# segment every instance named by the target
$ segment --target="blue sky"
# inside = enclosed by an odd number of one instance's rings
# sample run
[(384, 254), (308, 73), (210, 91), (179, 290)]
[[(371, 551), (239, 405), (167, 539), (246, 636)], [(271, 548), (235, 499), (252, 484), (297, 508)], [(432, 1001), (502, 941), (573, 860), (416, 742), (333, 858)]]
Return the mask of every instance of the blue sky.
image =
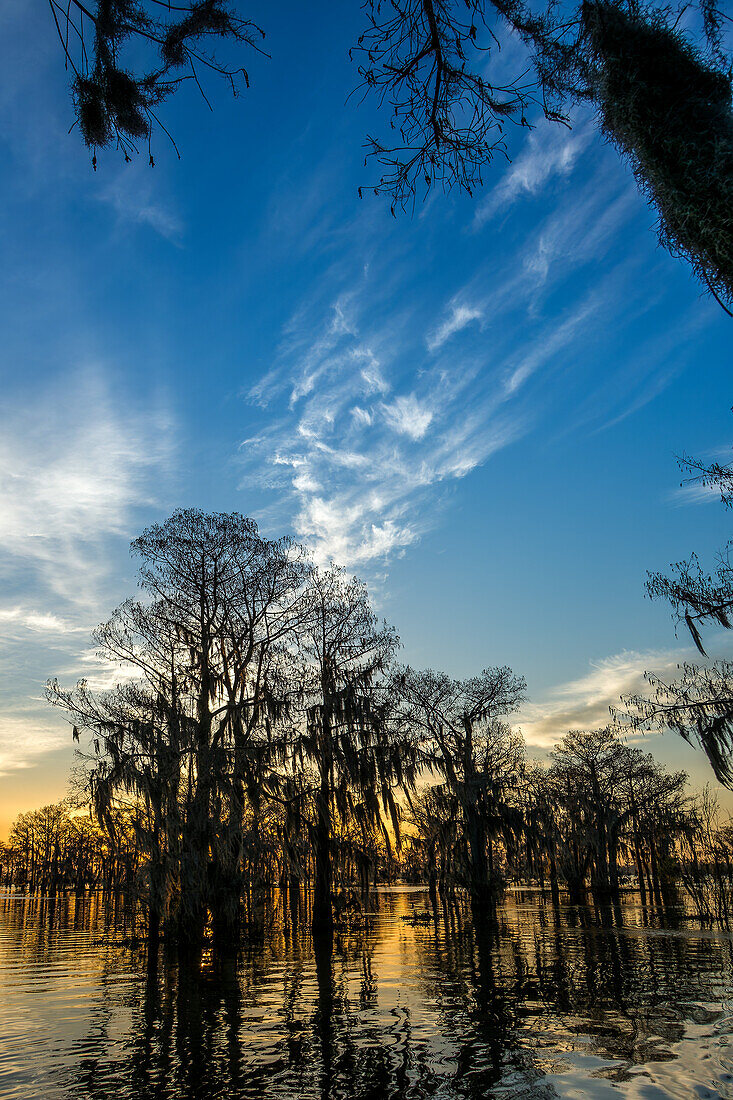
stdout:
[[(253, 514), (266, 533), (294, 532), (323, 560), (334, 557), (367, 578), (377, 607), (401, 632), (404, 660), (466, 676), (492, 664), (508, 664), (527, 678), (531, 702), (520, 717), (531, 751), (544, 752), (569, 726), (602, 724), (618, 692), (637, 688), (644, 669), (667, 673), (692, 653), (684, 636), (676, 638), (668, 609), (644, 599), (644, 573), (698, 551), (707, 562), (728, 536), (729, 517), (715, 501), (680, 486), (675, 454), (728, 455), (731, 441), (730, 320), (701, 293), (685, 266), (657, 248), (652, 215), (623, 164), (582, 114), (569, 130), (544, 124), (511, 136), (511, 162), (497, 159), (477, 197), (435, 194), (411, 216), (391, 217), (385, 200), (356, 195), (374, 171), (363, 166), (363, 136), (382, 125), (370, 106), (344, 103), (356, 77), (346, 53), (362, 27), (359, 4), (248, 9), (266, 28), (272, 61), (251, 60), (252, 89), (236, 101), (214, 86), (215, 113), (189, 88), (165, 106), (164, 117), (182, 152), (180, 163), (159, 134), (155, 169), (104, 152), (95, 173), (77, 134), (66, 134), (72, 119), (63, 66), (45, 5), (6, 0), (0, 13), (0, 184), (2, 383), (0, 450), (0, 833), (16, 811), (62, 796), (72, 755), (66, 723), (41, 702), (45, 678), (106, 680), (88, 642), (90, 629), (135, 588), (128, 542), (147, 523), (187, 505)], [(708, 780), (703, 759), (670, 737), (645, 742), (660, 756)], [(522, 55), (511, 42), (492, 63), (511, 73)], [(729, 654), (732, 644), (720, 634), (712, 650)]]

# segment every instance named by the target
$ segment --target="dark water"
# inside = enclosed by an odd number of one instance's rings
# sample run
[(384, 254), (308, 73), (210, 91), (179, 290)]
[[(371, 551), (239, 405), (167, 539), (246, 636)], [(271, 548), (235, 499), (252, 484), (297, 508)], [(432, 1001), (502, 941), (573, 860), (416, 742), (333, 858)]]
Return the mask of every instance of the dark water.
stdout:
[(161, 952), (156, 971), (147, 971), (144, 948), (135, 941), (130, 915), (105, 905), (95, 896), (48, 901), (0, 896), (0, 1094), (1, 1098), (131, 1100), (158, 1098), (360, 1098), (366, 1100), (478, 1097), (698, 1097), (733, 1097), (733, 946), (730, 937), (697, 929), (692, 922), (645, 912), (632, 900), (605, 916), (566, 907), (558, 913), (531, 894), (513, 894), (499, 912), (498, 928), (478, 930), (460, 904), (431, 911), (425, 892), (398, 888), (378, 894), (378, 910), (368, 922), (336, 934), (333, 958), (315, 958), (308, 935), (273, 914), (261, 939), (224, 958), (206, 957), (200, 970), (181, 966)]

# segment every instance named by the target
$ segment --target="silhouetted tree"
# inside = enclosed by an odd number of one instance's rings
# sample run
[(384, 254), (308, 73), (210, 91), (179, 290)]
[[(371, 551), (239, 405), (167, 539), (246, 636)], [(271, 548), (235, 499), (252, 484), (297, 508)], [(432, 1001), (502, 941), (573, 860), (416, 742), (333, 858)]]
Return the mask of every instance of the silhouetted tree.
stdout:
[(625, 744), (610, 727), (589, 731), (571, 730), (551, 754), (552, 764), (548, 777), (555, 792), (555, 805), (562, 815), (560, 860), (572, 900), (581, 902), (588, 875), (596, 898), (601, 903), (618, 899), (621, 855), (633, 854), (642, 887), (645, 865), (642, 853), (647, 852), (650, 871), (650, 886), (659, 902), (670, 876), (666, 872), (671, 840), (675, 833), (675, 813), (681, 810), (680, 800), (687, 776), (683, 773), (670, 773), (636, 748)]
[[(393, 209), (412, 205), (419, 189), (459, 187), (473, 194), (496, 153), (507, 154), (506, 124), (531, 125), (527, 116), (533, 106), (550, 120), (563, 122), (573, 101), (589, 101), (596, 107), (603, 130), (631, 164), (641, 188), (658, 211), (660, 242), (675, 255), (683, 257), (724, 308), (733, 301), (733, 183), (733, 118), (729, 66), (722, 51), (722, 27), (727, 17), (712, 0), (700, 0), (707, 54), (695, 49), (673, 21), (672, 13), (623, 0), (585, 0), (570, 17), (550, 0), (539, 13), (520, 0), (369, 0), (365, 5), (367, 25), (352, 53), (358, 60), (361, 89), (389, 111), (392, 139), (368, 137), (368, 152), (385, 171), (373, 189), (391, 197)], [(238, 79), (248, 83), (247, 70), (222, 63), (206, 46), (229, 41), (256, 49), (263, 32), (225, 0), (190, 0), (175, 6), (163, 0), (48, 1), (67, 64), (73, 73), (72, 90), (76, 118), (86, 144), (94, 149), (116, 144), (127, 158), (160, 122), (155, 108), (185, 80), (193, 80), (203, 92), (198, 73), (204, 68), (224, 77), (236, 93)], [(490, 50), (514, 34), (528, 49), (528, 66), (513, 79), (491, 79)], [(142, 63), (147, 51), (153, 54), (149, 68)]]
[(497, 892), (500, 876), (494, 861), (494, 843), (497, 837), (510, 844), (520, 825), (512, 798), (523, 763), (523, 742), (501, 718), (517, 709), (524, 697), (525, 681), (505, 667), (486, 670), (479, 676), (461, 682), (430, 670), (418, 672), (408, 668), (396, 680), (395, 689), (402, 702), (401, 721), (412, 731), (420, 747), (424, 762), (442, 774), (448, 787), (460, 804), (466, 841), (467, 882), (474, 904), (483, 905), (493, 902)]
[[(588, 102), (596, 108), (602, 129), (632, 166), (639, 186), (658, 212), (660, 243), (672, 253), (687, 260), (703, 283), (725, 308), (733, 301), (733, 121), (729, 65), (721, 52), (721, 27), (725, 17), (710, 1), (703, 4), (707, 57), (695, 49), (673, 21), (672, 13), (623, 0), (585, 0), (573, 17), (549, 3), (539, 15), (517, 0), (368, 0), (369, 25), (357, 48), (363, 87), (389, 106), (394, 140), (368, 138), (368, 153), (385, 171), (373, 190), (389, 194), (395, 208), (414, 204), (417, 190), (429, 191), (436, 183), (446, 189), (456, 186), (472, 194), (482, 182), (483, 171), (497, 153), (507, 153), (505, 128), (511, 122), (526, 126), (531, 107), (539, 107), (546, 118), (567, 123), (566, 113), (573, 102)], [(515, 81), (492, 81), (490, 51), (512, 32), (524, 41), (529, 53), (528, 68)]]
[(722, 303), (733, 304), (733, 117), (730, 73), (706, 60), (670, 22), (668, 12), (652, 12), (615, 0), (585, 0), (581, 8), (584, 37), (589, 52), (590, 96), (598, 109), (603, 131), (630, 163), (640, 187), (659, 214), (659, 241), (668, 251), (687, 260), (698, 277)]
[(716, 922), (729, 930), (733, 919), (733, 907), (731, 903), (733, 884), (733, 826), (730, 819), (722, 822), (717, 800), (707, 787), (691, 800), (686, 820), (676, 833), (680, 847), (680, 874), (683, 887), (691, 898), (700, 918), (707, 922)]
[(199, 76), (202, 70), (224, 77), (236, 96), (239, 83), (249, 84), (246, 69), (222, 64), (208, 47), (228, 40), (255, 48), (265, 34), (256, 25), (236, 14), (227, 0), (185, 0), (175, 5), (163, 0), (71, 0), (67, 3), (48, 1), (68, 67), (73, 75), (71, 87), (76, 120), (86, 145), (94, 150), (116, 144), (128, 160), (140, 140), (148, 142), (156, 124), (164, 130), (155, 110), (183, 81), (193, 80), (204, 95)]
[[(726, 786), (733, 786), (733, 665), (723, 660), (704, 665), (685, 663), (678, 679), (669, 683), (651, 673), (646, 675), (651, 690), (647, 697), (637, 694), (623, 698), (626, 713), (617, 716), (635, 729), (672, 729), (692, 744), (698, 743), (707, 755), (717, 779)], [(715, 572), (705, 574), (696, 555), (672, 566), (672, 576), (654, 572), (648, 576), (647, 591), (652, 599), (663, 599), (671, 603), (677, 623), (684, 622), (699, 652), (706, 657), (701, 631), (704, 626), (714, 624), (730, 630), (733, 605), (733, 564), (731, 560), (732, 543), (728, 543), (720, 553)], [(728, 508), (733, 501), (733, 466), (719, 462), (707, 463), (684, 457), (681, 467), (692, 474), (691, 483), (720, 496), (721, 502)]]
[(557, 793), (547, 769), (535, 762), (529, 762), (524, 771), (521, 786), (521, 799), (523, 823), (523, 861), (518, 861), (520, 873), (524, 868), (526, 878), (538, 876), (540, 888), (544, 890), (547, 878), (549, 878), (552, 900), (555, 905), (559, 904), (558, 854), (562, 839)]
[(60, 803), (46, 806), (19, 815), (12, 825), (0, 869), (0, 883), (7, 889), (14, 888), (50, 896), (65, 890), (81, 891), (97, 887), (108, 893), (130, 886), (138, 865), (134, 833), (125, 827), (122, 813), (118, 816), (114, 847), (106, 833), (90, 815), (88, 806), (76, 807), (73, 799), (68, 798)]
[[(558, 98), (557, 76), (571, 58), (549, 14), (536, 16), (519, 0), (466, 0), (465, 4), (445, 0), (369, 0), (365, 7), (369, 25), (352, 52), (358, 59), (363, 93), (375, 93), (380, 107), (388, 105), (393, 141), (368, 137), (368, 153), (385, 171), (374, 189), (391, 197), (394, 209), (413, 204), (418, 189), (427, 192), (436, 182), (446, 189), (457, 186), (472, 194), (481, 184), (483, 171), (497, 153), (507, 154), (505, 127), (511, 122), (528, 126), (526, 114), (532, 105), (540, 103), (547, 118), (563, 118), (548, 102)], [(534, 74), (523, 73), (509, 83), (491, 81), (491, 67), (485, 75), (486, 61), (492, 47), (500, 48), (501, 31), (518, 33), (534, 52)], [(542, 43), (542, 55), (535, 48)]]
[(705, 665), (686, 663), (681, 666), (681, 677), (669, 682), (651, 673), (646, 673), (645, 677), (650, 689), (648, 693), (623, 696), (623, 710), (617, 713), (617, 720), (635, 731), (665, 730), (669, 729), (679, 734), (690, 744), (698, 743), (707, 756), (717, 780), (727, 787), (733, 786), (733, 663), (721, 660)]
[(441, 891), (450, 890), (460, 877), (463, 868), (456, 865), (464, 848), (463, 825), (461, 806), (458, 797), (448, 784), (432, 784), (410, 800), (409, 824), (412, 830), (412, 846), (415, 857), (415, 869), (427, 882), (431, 896), (435, 902), (439, 886)]
[[(337, 568), (315, 569), (290, 540), (266, 540), (246, 517), (186, 510), (146, 530), (132, 545), (141, 560), (142, 600), (127, 600), (94, 634), (100, 653), (113, 667), (113, 688), (95, 691), (83, 680), (71, 691), (49, 683), (49, 698), (91, 742), (75, 800), (20, 816), (1, 858), (3, 883), (49, 894), (94, 885), (144, 899), (152, 935), (163, 921), (180, 944), (200, 948), (209, 922), (218, 941), (230, 943), (241, 924), (259, 922), (270, 890), (287, 886), (292, 925), (297, 924), (302, 884), (313, 887), (312, 929), (326, 958), (334, 921), (363, 906), (378, 875), (391, 882), (400, 870), (401, 799), (409, 806), (410, 844), (401, 867), (409, 877), (426, 879), (436, 912), (439, 893), (466, 887), (476, 913), (491, 907), (508, 878), (548, 885), (556, 908), (563, 883), (573, 903), (582, 903), (589, 882), (596, 901), (618, 900), (623, 876), (635, 869), (643, 902), (665, 903), (680, 877), (701, 911), (723, 922), (733, 873), (728, 834), (688, 800), (683, 773), (670, 772), (610, 729), (569, 732), (551, 755), (551, 766), (526, 765), (522, 736), (504, 720), (524, 701), (525, 681), (504, 666), (463, 681), (432, 671), (394, 670), (397, 634), (373, 614), (364, 584)], [(712, 731), (719, 750), (730, 743), (731, 669), (691, 667), (688, 684), (658, 686), (654, 701), (634, 700), (638, 728), (665, 722), (689, 738)], [(88, 796), (97, 822), (78, 814)], [(698, 841), (706, 847), (705, 862), (694, 855)], [(724, 753), (717, 764), (722, 775), (730, 760)], [(430, 781), (418, 793), (419, 775)]]
[[(712, 623), (728, 629), (732, 626), (730, 614), (733, 609), (733, 563), (730, 556), (733, 542), (727, 544), (719, 554), (717, 567), (712, 575), (704, 573), (695, 554), (687, 561), (673, 564), (671, 576), (657, 572), (649, 574), (647, 590), (651, 599), (664, 599), (671, 604), (678, 622), (684, 621), (699, 652), (706, 657), (699, 628)], [(716, 462), (708, 463), (688, 457), (679, 459), (681, 468), (692, 475), (685, 480), (688, 486), (719, 495), (724, 506), (728, 508), (733, 504), (733, 464)]]
[(148, 600), (125, 602), (95, 636), (102, 657), (129, 669), (130, 679), (108, 692), (92, 692), (83, 681), (70, 693), (51, 683), (49, 699), (66, 710), (76, 727), (92, 734), (96, 753), (89, 779), (95, 807), (102, 821), (123, 794), (144, 810), (139, 826), (149, 865), (152, 927), (166, 913), (174, 896), (182, 939), (198, 943), (210, 912), (216, 923), (232, 924), (236, 919), (240, 895), (245, 795), (255, 807), (269, 783), (269, 765), (281, 760), (284, 748), (274, 732), (288, 704), (281, 664), (298, 615), (302, 569), (297, 552), (286, 539), (275, 543), (261, 538), (253, 521), (238, 515), (209, 515), (190, 510), (177, 512), (164, 524), (150, 527), (132, 546), (143, 562), (139, 580)]
[(327, 570), (315, 569), (309, 575), (307, 597), (310, 608), (300, 635), (304, 721), (295, 745), (295, 758), (314, 767), (318, 772), (313, 839), (315, 867), (313, 909), (313, 932), (328, 936), (332, 925), (333, 853), (336, 817), (343, 822), (353, 820), (368, 829), (378, 826), (387, 836), (384, 816), (398, 836), (399, 815), (394, 788), (414, 783), (414, 766), (403, 754), (398, 732), (392, 722), (384, 678), (399, 642), (396, 633), (385, 623), (380, 624), (370, 607), (365, 585), (333, 566)]

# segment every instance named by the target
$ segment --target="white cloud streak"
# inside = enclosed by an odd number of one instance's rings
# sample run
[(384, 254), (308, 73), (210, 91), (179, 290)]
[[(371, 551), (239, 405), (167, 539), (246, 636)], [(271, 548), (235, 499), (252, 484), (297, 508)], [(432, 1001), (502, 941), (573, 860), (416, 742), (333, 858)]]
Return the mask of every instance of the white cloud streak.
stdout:
[(7, 572), (21, 566), (34, 572), (42, 589), (74, 604), (87, 604), (95, 595), (94, 581), (105, 572), (104, 538), (127, 535), (135, 509), (155, 504), (154, 484), (168, 471), (171, 455), (171, 423), (163, 406), (141, 415), (134, 408), (122, 413), (99, 372), (89, 371), (16, 407), (6, 406), (0, 449), (0, 570)]
[(386, 420), (396, 433), (407, 436), (415, 441), (422, 439), (426, 434), (434, 417), (434, 413), (425, 402), (420, 402), (414, 394), (398, 396), (391, 404), (382, 404), (381, 409)]
[[(272, 523), (292, 525), (296, 535), (310, 543), (317, 558), (355, 565), (404, 553), (434, 520), (448, 482), (462, 478), (521, 435), (534, 418), (530, 383), (571, 354), (576, 362), (583, 338), (605, 318), (616, 290), (616, 269), (596, 280), (574, 305), (544, 321), (539, 312), (539, 302), (577, 267), (598, 258), (631, 208), (624, 177), (600, 185), (595, 177), (578, 196), (543, 219), (498, 282), (493, 262), (448, 300), (438, 323), (426, 331), (394, 326), (374, 277), (336, 296), (327, 319), (314, 321), (304, 307), (287, 327), (276, 366), (248, 392), (249, 399), (271, 414), (270, 420), (240, 448), (247, 483), (277, 491), (278, 505), (268, 510)], [(468, 356), (458, 336), (475, 323), (486, 329), (485, 348)], [(557, 156), (557, 163), (569, 163), (570, 155)]]
[(37, 632), (46, 635), (64, 635), (78, 632), (81, 628), (55, 614), (45, 611), (39, 611), (25, 606), (12, 606), (8, 607), (0, 607), (0, 621), (6, 640), (8, 635), (21, 636), (26, 632)]
[(441, 348), (452, 336), (466, 328), (470, 323), (481, 319), (483, 315), (483, 309), (461, 304), (452, 303), (448, 317), (442, 322), (434, 332), (428, 335), (426, 342), (429, 351), (435, 351)]
[(682, 661), (700, 659), (690, 648), (679, 648), (642, 652), (626, 651), (591, 664), (590, 670), (583, 676), (553, 688), (541, 702), (525, 704), (515, 723), (522, 731), (529, 747), (548, 749), (558, 743), (569, 730), (601, 728), (610, 722), (609, 707), (618, 706), (621, 695), (644, 693), (645, 687), (644, 673), (648, 671), (662, 678), (674, 679), (679, 676), (679, 666)]
[(542, 125), (530, 132), (522, 150), (504, 174), (502, 178), (476, 210), (473, 224), (475, 229), (479, 229), (523, 197), (535, 195), (544, 189), (553, 177), (570, 175), (591, 141), (593, 130), (589, 124), (584, 122), (570, 132), (563, 126)]
[[(529, 429), (546, 407), (549, 376), (560, 368), (568, 381), (559, 397), (577, 403), (581, 375), (588, 372), (587, 347), (616, 315), (620, 288), (629, 275), (630, 260), (601, 264), (624, 226), (640, 210), (640, 201), (628, 173), (608, 170), (607, 154), (596, 144), (585, 166), (583, 185), (539, 211), (502, 267), (493, 256), (440, 305), (405, 306), (404, 281), (409, 268), (383, 248), (371, 276), (357, 259), (363, 277), (354, 288), (345, 283), (343, 264), (336, 264), (323, 282), (337, 285), (327, 319), (322, 320), (323, 289), (319, 287), (286, 327), (275, 365), (246, 395), (263, 410), (258, 427), (240, 448), (245, 484), (271, 491), (266, 522), (282, 527), (284, 523), (312, 545), (317, 558), (358, 565), (404, 553), (435, 520), (449, 483), (464, 477)], [(552, 127), (535, 133), (482, 208), (483, 219), (547, 188), (552, 179), (570, 174), (591, 145), (592, 129), (584, 118), (572, 133)], [(647, 385), (642, 399), (651, 400), (665, 381), (659, 377)], [(594, 277), (576, 286), (578, 269), (588, 266)], [(628, 380), (614, 398), (623, 401), (629, 393)], [(466, 339), (475, 327), (486, 339)], [(594, 373), (590, 386), (600, 388)]]
[(426, 497), (436, 506), (442, 484), (463, 477), (521, 433), (521, 418), (501, 411), (500, 386), (477, 384), (476, 366), (450, 373), (438, 364), (414, 376), (408, 390), (389, 379), (391, 363), (375, 352), (376, 342), (359, 331), (356, 299), (351, 296), (347, 324), (339, 301), (325, 324), (290, 334), (295, 355), (288, 349), (284, 362), (270, 376), (266, 388), (256, 386), (250, 396), (258, 403), (280, 399), (281, 415), (240, 447), (246, 482), (280, 491), (279, 524), (287, 514), (296, 534), (310, 545), (316, 559), (356, 566), (401, 554), (419, 538), (426, 525)]
[(143, 512), (159, 506), (159, 493), (165, 490), (172, 458), (171, 420), (163, 405), (150, 400), (144, 412), (118, 400), (101, 372), (88, 370), (42, 393), (20, 394), (4, 408), (0, 446), (0, 567), (4, 599), (0, 609), (0, 658), (6, 693), (0, 713), (0, 775), (33, 765), (47, 753), (68, 745), (68, 728), (43, 700), (44, 680), (57, 674), (73, 681), (86, 672), (97, 673), (99, 662), (89, 652), (89, 632), (126, 593), (113, 571), (141, 520)]
[(99, 195), (101, 201), (111, 206), (120, 222), (126, 226), (137, 225), (150, 228), (157, 234), (178, 247), (182, 246), (184, 235), (184, 226), (182, 220), (174, 210), (170, 202), (166, 205), (160, 196), (155, 197), (151, 183), (142, 177), (140, 166), (135, 164), (134, 168), (125, 166)]
[(721, 504), (721, 490), (716, 486), (693, 483), (681, 485), (669, 493), (667, 499), (672, 503), (679, 506), (688, 505)]
[(11, 709), (6, 706), (0, 715), (0, 778), (22, 769), (32, 767), (50, 752), (60, 750), (69, 744), (68, 727), (64, 724), (62, 728), (50, 713), (45, 718), (40, 699), (37, 703), (30, 702), (15, 706)]

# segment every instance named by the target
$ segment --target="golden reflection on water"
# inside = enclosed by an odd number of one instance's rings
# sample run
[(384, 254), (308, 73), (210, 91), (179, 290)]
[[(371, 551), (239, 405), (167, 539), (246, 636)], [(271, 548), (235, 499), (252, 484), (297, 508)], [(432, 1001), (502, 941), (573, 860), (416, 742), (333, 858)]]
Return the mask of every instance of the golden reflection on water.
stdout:
[(147, 966), (145, 946), (137, 937), (135, 914), (96, 895), (47, 899), (0, 896), (0, 1096), (5, 1100), (72, 1097), (103, 1100), (313, 1097), (406, 1100), (465, 1097), (733, 1097), (730, 1000), (733, 996), (733, 945), (729, 936), (700, 930), (679, 911), (660, 913), (643, 909), (635, 898), (604, 914), (568, 907), (556, 911), (532, 893), (511, 893), (493, 925), (477, 926), (459, 899), (432, 907), (426, 891), (398, 887), (377, 893), (375, 914), (336, 933), (332, 955), (314, 951), (305, 921), (273, 899), (263, 907), (250, 937), (235, 951), (205, 955), (200, 966), (183, 965), (162, 948), (155, 967)]

